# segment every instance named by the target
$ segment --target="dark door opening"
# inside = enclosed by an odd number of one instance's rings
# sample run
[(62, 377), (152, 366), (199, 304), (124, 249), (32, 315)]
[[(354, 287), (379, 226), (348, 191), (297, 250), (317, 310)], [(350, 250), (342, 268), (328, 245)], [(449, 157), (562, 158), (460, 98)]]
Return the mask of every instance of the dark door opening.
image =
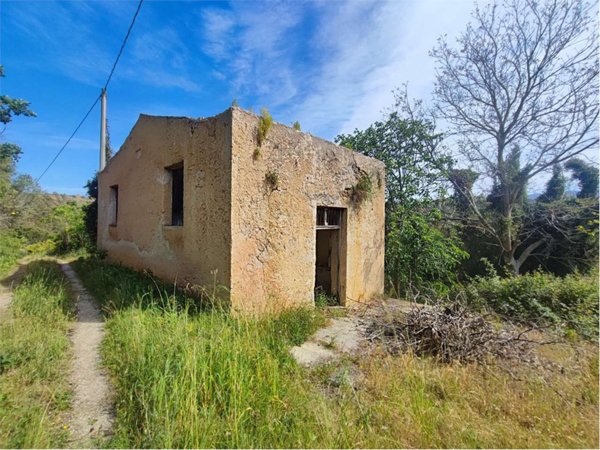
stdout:
[(340, 256), (341, 242), (342, 208), (317, 207), (317, 213), (316, 236), (316, 256), (315, 279), (315, 298), (320, 297), (320, 301), (324, 301), (327, 305), (340, 305), (340, 272), (341, 260)]

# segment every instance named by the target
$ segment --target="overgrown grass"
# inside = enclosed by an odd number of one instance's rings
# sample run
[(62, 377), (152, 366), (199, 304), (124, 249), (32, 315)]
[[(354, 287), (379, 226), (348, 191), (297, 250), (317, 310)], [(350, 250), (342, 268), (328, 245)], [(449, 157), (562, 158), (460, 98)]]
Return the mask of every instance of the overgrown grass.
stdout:
[(555, 325), (574, 330), (582, 336), (592, 338), (598, 337), (598, 301), (598, 272), (588, 275), (576, 274), (560, 277), (548, 273), (536, 272), (515, 277), (501, 278), (497, 276), (477, 277), (464, 288), (460, 288), (461, 294), (464, 294), (468, 303), (478, 308), (488, 308), (512, 320), (533, 322), (543, 325)]
[(70, 356), (70, 344), (67, 334), (73, 306), (61, 271), (55, 263), (47, 261), (39, 261), (30, 264), (27, 275), (15, 290), (11, 306), (0, 321), (0, 447), (19, 448), (61, 447), (65, 444), (68, 433), (64, 419), (64, 412), (69, 408), (71, 393), (67, 380)]
[[(598, 448), (598, 354), (591, 353), (577, 362), (560, 358), (566, 372), (545, 373), (542, 369), (519, 370), (516, 378), (505, 372), (493, 367), (482, 368), (470, 365), (441, 365), (428, 358), (418, 358), (411, 355), (369, 357), (360, 361), (359, 366), (365, 377), (365, 386), (356, 392), (355, 405), (361, 405), (372, 438), (364, 442), (367, 446), (431, 448), (443, 447), (458, 448)], [(351, 395), (352, 389), (346, 388), (346, 395)], [(569, 358), (575, 357), (571, 350)]]
[[(380, 354), (363, 355), (313, 370), (302, 369), (289, 357), (289, 346), (300, 343), (324, 321), (319, 311), (299, 310), (260, 319), (236, 318), (219, 309), (188, 313), (192, 300), (177, 292), (161, 289), (147, 276), (108, 264), (80, 261), (74, 265), (88, 287), (104, 305), (110, 305), (103, 356), (115, 384), (117, 403), (116, 435), (107, 445), (119, 447), (560, 447), (597, 447), (598, 392), (597, 351), (567, 351), (556, 360), (564, 371), (517, 370), (517, 379), (495, 367), (481, 368), (465, 365), (438, 365), (433, 360), (405, 355), (396, 358)], [(344, 370), (362, 372), (363, 381), (352, 384), (336, 374)]]

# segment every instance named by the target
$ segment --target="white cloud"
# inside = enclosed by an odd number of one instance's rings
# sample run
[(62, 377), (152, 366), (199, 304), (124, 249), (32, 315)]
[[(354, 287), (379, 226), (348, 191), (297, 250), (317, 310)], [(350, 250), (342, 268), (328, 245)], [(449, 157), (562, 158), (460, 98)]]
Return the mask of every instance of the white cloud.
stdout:
[(328, 138), (357, 127), (362, 128), (381, 118), (381, 111), (393, 104), (392, 90), (408, 81), (411, 96), (427, 99), (433, 87), (434, 65), (428, 54), (441, 34), (455, 35), (466, 26), (473, 4), (471, 0), (455, 0), (443, 2), (439, 0), (386, 1), (308, 2), (246, 2), (234, 3), (231, 10), (217, 9), (203, 9), (201, 13), (202, 25), (200, 34), (203, 51), (215, 60), (215, 78), (222, 81), (224, 73), (230, 81), (231, 96), (250, 100), (257, 106), (266, 104), (284, 121), (300, 120), (304, 129)]
[(300, 106), (300, 120), (307, 129), (333, 137), (331, 133), (348, 132), (356, 128), (363, 128), (381, 118), (383, 110), (393, 104), (392, 91), (407, 82), (409, 86), (409, 95), (427, 100), (433, 87), (434, 64), (428, 53), (442, 33), (453, 35), (462, 30), (467, 22), (472, 5), (470, 1), (441, 2), (434, 0), (415, 2), (403, 2), (393, 1), (370, 3), (367, 9), (364, 3), (336, 3), (335, 8), (325, 7), (318, 38), (324, 50), (329, 54), (315, 83), (315, 89)]

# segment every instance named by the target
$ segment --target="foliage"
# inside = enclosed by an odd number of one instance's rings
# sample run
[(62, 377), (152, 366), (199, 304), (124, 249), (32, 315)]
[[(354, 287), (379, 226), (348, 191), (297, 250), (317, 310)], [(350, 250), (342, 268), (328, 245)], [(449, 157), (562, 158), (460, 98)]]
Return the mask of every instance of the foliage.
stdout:
[(573, 158), (565, 163), (565, 168), (571, 172), (574, 179), (578, 180), (580, 188), (580, 190), (577, 195), (580, 198), (591, 198), (598, 197), (599, 179), (599, 174), (598, 167), (592, 164), (587, 163), (579, 158)]
[[(433, 283), (436, 289), (443, 289), (444, 283), (451, 283), (454, 279), (453, 270), (465, 254), (459, 247), (459, 241), (455, 238), (453, 230), (441, 226), (441, 216), (437, 206), (445, 193), (445, 185), (441, 182), (443, 170), (448, 169), (451, 159), (444, 157), (438, 158), (434, 152), (427, 150), (437, 147), (442, 137), (435, 130), (435, 124), (426, 118), (422, 112), (420, 104), (410, 105), (405, 92), (398, 92), (396, 99), (396, 110), (391, 112), (384, 121), (374, 123), (364, 131), (356, 130), (352, 134), (336, 136), (336, 143), (385, 162), (386, 168), (386, 276), (388, 286), (399, 296), (410, 290), (425, 288), (428, 283)], [(370, 177), (359, 180), (361, 199), (373, 188)]]
[(524, 270), (530, 270), (540, 266), (553, 273), (563, 275), (576, 271), (587, 271), (598, 265), (598, 247), (599, 203), (597, 198), (565, 198), (565, 199), (549, 202), (538, 201), (527, 208), (527, 214), (524, 228), (526, 239), (523, 245), (534, 244), (539, 241), (545, 243), (532, 254), (532, 258), (523, 266)]
[(301, 125), (299, 121), (294, 121), (292, 125), (293, 129), (295, 129), (297, 131), (301, 131)]
[[(29, 109), (30, 102), (21, 99), (15, 98), (5, 95), (0, 95), (0, 123), (5, 125), (12, 121), (13, 116), (17, 116), (21, 115), (27, 117), (36, 117), (36, 113)], [(3, 65), (0, 65), (0, 78), (5, 77)]]
[(88, 242), (91, 249), (95, 248), (97, 240), (98, 203), (98, 187), (97, 174), (91, 179), (89, 180), (85, 186), (88, 196), (91, 200), (90, 203), (83, 207), (85, 228), (88, 238)]
[(596, 337), (598, 333), (598, 272), (585, 276), (574, 274), (562, 278), (547, 273), (535, 272), (517, 277), (501, 278), (497, 276), (477, 277), (465, 287), (464, 292), (468, 304), (480, 308), (488, 308), (513, 321), (533, 322), (542, 325), (562, 325), (574, 330), (586, 337)]
[(38, 256), (51, 255), (56, 254), (56, 244), (54, 240), (48, 239), (48, 240), (36, 242), (26, 246), (25, 249), (27, 253)]
[(559, 200), (563, 198), (565, 194), (565, 190), (566, 182), (562, 168), (560, 164), (556, 164), (553, 166), (553, 170), (552, 177), (547, 181), (545, 192), (540, 196), (539, 201), (548, 202)]
[(15, 292), (9, 312), (3, 313), (0, 325), (0, 448), (61, 448), (67, 444), (68, 430), (64, 425), (70, 404), (71, 390), (68, 380), (70, 365), (70, 343), (68, 333), (73, 308), (63, 276), (57, 265), (51, 262), (35, 262), (28, 267), (28, 274)]
[(269, 131), (272, 126), (273, 122), (272, 117), (267, 108), (261, 108), (261, 115), (259, 119), (258, 132), (257, 136), (258, 142), (258, 146), (260, 147), (266, 138)]
[(55, 250), (56, 254), (64, 254), (89, 247), (88, 238), (85, 227), (84, 216), (84, 212), (81, 206), (71, 202), (56, 207), (52, 210), (46, 221), (53, 233), (52, 240), (55, 245)]
[(23, 239), (16, 236), (12, 233), (0, 233), (0, 278), (4, 276), (17, 262), (19, 258), (23, 255), (22, 249), (23, 245)]
[(373, 193), (373, 183), (371, 177), (368, 173), (362, 173), (358, 178), (356, 184), (352, 186), (351, 193), (351, 197), (355, 204), (360, 204), (371, 197)]
[(268, 171), (265, 175), (265, 181), (267, 184), (268, 188), (272, 191), (277, 189), (279, 185), (279, 176), (276, 172), (272, 171)]
[[(477, 223), (477, 227), (492, 239), (507, 267), (517, 274), (534, 249), (522, 245), (523, 207), (527, 182), (546, 170), (598, 145), (598, 42), (594, 29), (593, 6), (582, 1), (564, 2), (557, 0), (534, 2), (523, 0), (507, 0), (475, 8), (473, 20), (459, 37), (455, 46), (449, 45), (444, 36), (432, 52), (437, 64), (435, 99), (438, 116), (450, 125), (452, 134), (459, 136), (458, 149), (465, 163), (479, 174), (484, 186), (492, 186), (489, 200), (494, 215), (482, 210), (472, 193), (462, 191), (471, 212), (466, 220)], [(455, 184), (454, 189), (460, 192), (462, 187)]]
[(453, 235), (444, 235), (441, 230), (433, 225), (439, 221), (440, 215), (438, 210), (424, 211), (420, 212), (399, 207), (393, 212), (390, 218), (386, 239), (385, 267), (389, 285), (395, 295), (401, 297), (425, 289), (429, 289), (440, 294), (445, 292), (456, 280), (455, 267), (469, 255), (460, 248), (460, 241)]
[(393, 111), (382, 121), (378, 121), (363, 131), (355, 130), (352, 134), (338, 135), (335, 139), (336, 143), (384, 162), (386, 167), (386, 209), (391, 212), (399, 205), (405, 206), (423, 201), (429, 201), (445, 192), (444, 186), (440, 181), (440, 166), (446, 166), (452, 161), (448, 158), (437, 158), (425, 149), (436, 146), (441, 141), (441, 135), (435, 131), (435, 124), (422, 117), (414, 117), (407, 111), (406, 94), (399, 92), (396, 99), (399, 110)]
[(320, 288), (315, 291), (315, 306), (322, 308), (324, 307), (333, 306), (339, 305), (339, 300), (334, 296), (328, 294)]

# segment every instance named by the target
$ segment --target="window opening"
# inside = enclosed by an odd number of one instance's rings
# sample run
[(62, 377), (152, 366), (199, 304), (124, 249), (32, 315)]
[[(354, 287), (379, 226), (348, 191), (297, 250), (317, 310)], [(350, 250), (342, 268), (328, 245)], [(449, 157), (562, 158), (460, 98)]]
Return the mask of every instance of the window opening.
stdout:
[(317, 207), (317, 224), (316, 222), (317, 229), (339, 229), (341, 226), (341, 221), (343, 208), (325, 207)]
[(109, 224), (113, 226), (117, 226), (118, 216), (118, 185), (110, 186), (110, 200), (109, 204), (110, 206), (110, 217)]
[(179, 165), (170, 169), (171, 177), (171, 186), (172, 190), (171, 195), (171, 225), (176, 226), (182, 226), (184, 218), (183, 200), (184, 198), (184, 182), (183, 165)]

